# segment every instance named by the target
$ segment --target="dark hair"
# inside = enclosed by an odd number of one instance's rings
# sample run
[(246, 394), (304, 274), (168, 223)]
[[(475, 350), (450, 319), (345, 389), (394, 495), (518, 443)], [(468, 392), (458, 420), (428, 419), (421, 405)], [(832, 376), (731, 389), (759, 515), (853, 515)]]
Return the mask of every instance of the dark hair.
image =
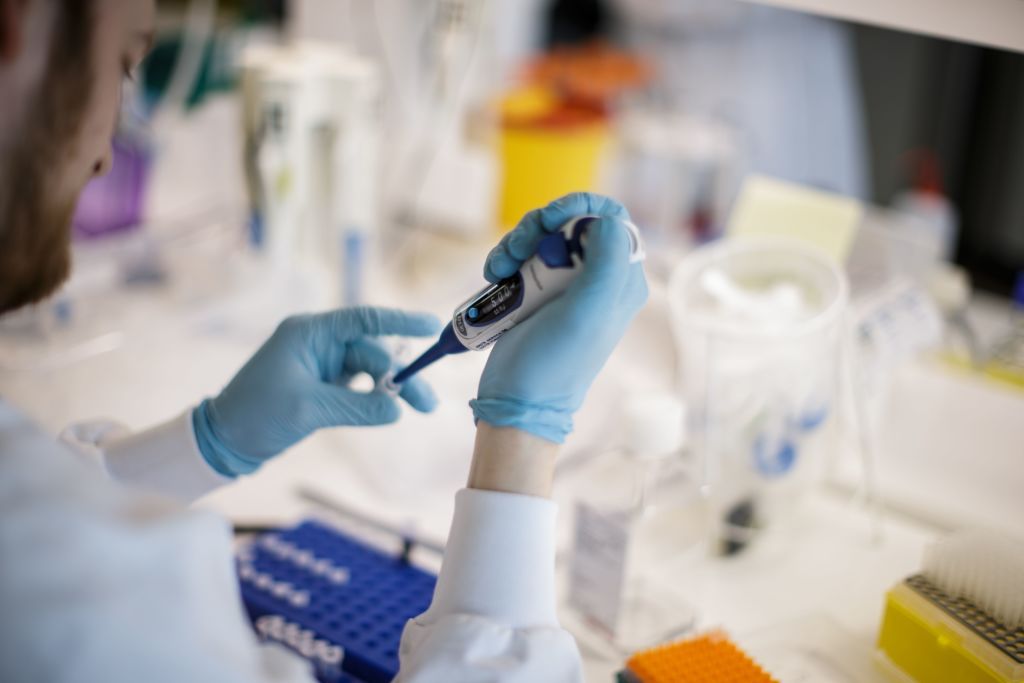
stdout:
[(57, 0), (58, 12), (53, 30), (44, 91), (40, 93), (41, 97), (50, 100), (50, 106), (42, 107), (52, 120), (46, 122), (46, 128), (58, 139), (68, 139), (63, 134), (76, 132), (81, 123), (81, 114), (88, 106), (94, 79), (91, 55), (93, 8), (93, 0)]
[(0, 313), (37, 301), (48, 295), (66, 278), (70, 268), (70, 224), (76, 198), (55, 197), (51, 181), (67, 161), (69, 149), (78, 138), (85, 113), (89, 108), (94, 80), (91, 44), (93, 37), (93, 2), (89, 0), (55, 0), (57, 9), (45, 74), (29, 105), (23, 131), (7, 156), (0, 161)]

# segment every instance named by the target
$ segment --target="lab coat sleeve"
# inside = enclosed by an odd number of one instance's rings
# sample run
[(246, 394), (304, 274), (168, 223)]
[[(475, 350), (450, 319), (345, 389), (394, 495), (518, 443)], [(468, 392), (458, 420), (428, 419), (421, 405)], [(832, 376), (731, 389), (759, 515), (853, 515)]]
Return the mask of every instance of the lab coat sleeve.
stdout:
[(78, 455), (72, 453), (0, 401), (0, 682), (124, 683), (316, 683), (308, 663), (279, 646), (261, 645), (249, 624), (240, 595), (232, 548), (232, 530), (226, 519), (202, 510), (184, 510), (172, 500), (118, 486)]
[(432, 604), (426, 612), (406, 624), (400, 648), (401, 669), (396, 683), (484, 682), (577, 682), (583, 680), (579, 652), (571, 635), (560, 627), (555, 612), (554, 567), (556, 505), (549, 500), (514, 494), (467, 489), (457, 493), (455, 512), (443, 563)]
[(190, 409), (176, 418), (146, 430), (133, 433), (118, 425), (107, 421), (79, 424), (67, 429), (60, 438), (81, 453), (98, 460), (102, 467), (111, 478), (122, 483), (161, 494), (188, 503), (233, 480), (216, 472), (202, 457), (195, 436)]

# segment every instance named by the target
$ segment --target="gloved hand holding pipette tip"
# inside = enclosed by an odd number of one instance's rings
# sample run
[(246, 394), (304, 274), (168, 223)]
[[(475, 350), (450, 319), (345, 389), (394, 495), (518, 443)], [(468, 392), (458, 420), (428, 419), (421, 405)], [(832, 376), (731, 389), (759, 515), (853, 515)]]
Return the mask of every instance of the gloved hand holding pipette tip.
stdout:
[(400, 413), (396, 395), (420, 412), (431, 412), (437, 403), (431, 388), (420, 378), (411, 378), (394, 394), (381, 390), (359, 392), (347, 386), (355, 376), (365, 372), (376, 382), (390, 372), (393, 362), (390, 354), (375, 337), (384, 335), (433, 336), (441, 325), (431, 314), (364, 307), (287, 318), (217, 397), (203, 401), (193, 414), (193, 425), (201, 453), (214, 469), (226, 476), (249, 474), (270, 458), (319, 429), (328, 427), (384, 425), (398, 420)]
[(602, 217), (590, 225), (586, 238), (582, 271), (564, 293), (505, 334), (494, 347), (481, 378), (477, 398), (471, 402), (475, 418), (500, 427), (513, 427), (560, 444), (572, 430), (572, 416), (582, 403), (588, 389), (633, 318), (646, 302), (648, 293), (642, 262), (630, 262), (630, 238), (624, 223), (630, 219), (625, 207), (608, 197), (575, 192), (527, 215), (516, 229), (504, 237), (487, 258), (484, 274), (492, 282), (511, 275), (533, 254), (541, 240), (575, 215), (588, 214)]

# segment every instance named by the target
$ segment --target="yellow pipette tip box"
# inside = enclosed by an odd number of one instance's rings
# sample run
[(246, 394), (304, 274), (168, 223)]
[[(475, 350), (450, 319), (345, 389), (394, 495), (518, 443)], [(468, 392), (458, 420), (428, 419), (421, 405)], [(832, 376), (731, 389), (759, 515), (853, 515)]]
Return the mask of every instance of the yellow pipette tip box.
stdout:
[(730, 217), (726, 233), (728, 237), (740, 239), (751, 237), (781, 237), (799, 240), (818, 248), (839, 263), (845, 262), (863, 215), (863, 205), (857, 200), (836, 194), (762, 176), (752, 176), (745, 181)]
[(888, 592), (878, 644), (878, 662), (895, 680), (922, 683), (1024, 683), (1024, 629), (1009, 630), (968, 600), (949, 595), (920, 575), (916, 575), (899, 584)]
[(626, 663), (630, 679), (646, 683), (779, 683), (722, 632), (712, 632), (707, 634), (681, 641), (666, 644), (634, 654)]

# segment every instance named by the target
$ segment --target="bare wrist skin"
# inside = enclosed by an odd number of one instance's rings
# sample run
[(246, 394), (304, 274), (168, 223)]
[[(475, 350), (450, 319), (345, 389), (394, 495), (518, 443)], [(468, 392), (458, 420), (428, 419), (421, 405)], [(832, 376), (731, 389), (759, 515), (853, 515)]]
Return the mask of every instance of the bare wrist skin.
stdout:
[(467, 484), (469, 488), (514, 493), (539, 497), (550, 498), (555, 460), (560, 448), (558, 444), (514, 428), (492, 426), (482, 420), (478, 422), (473, 458)]

